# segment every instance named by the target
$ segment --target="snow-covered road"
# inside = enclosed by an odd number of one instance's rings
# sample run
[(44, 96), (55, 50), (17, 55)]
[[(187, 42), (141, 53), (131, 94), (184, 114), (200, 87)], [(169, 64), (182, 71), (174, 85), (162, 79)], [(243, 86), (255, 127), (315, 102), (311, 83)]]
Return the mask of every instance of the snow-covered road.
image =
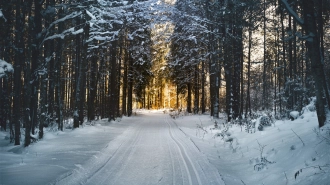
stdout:
[[(29, 185), (75, 185), (79, 184), (98, 185), (153, 185), (157, 184), (170, 185), (224, 185), (223, 179), (228, 185), (272, 184), (277, 185), (287, 184), (298, 185), (308, 185), (312, 184), (329, 185), (329, 172), (330, 166), (329, 143), (321, 141), (329, 135), (330, 125), (319, 131), (320, 138), (315, 132), (318, 125), (315, 112), (307, 112), (295, 121), (281, 120), (262, 131), (257, 130), (253, 133), (244, 132), (241, 126), (233, 124), (227, 125), (220, 124), (219, 129), (214, 129), (214, 120), (208, 115), (192, 115), (182, 116), (174, 120), (161, 111), (154, 111), (140, 110), (137, 114), (131, 117), (125, 117), (121, 120), (109, 122), (105, 119), (96, 121), (93, 125), (85, 124), (81, 127), (73, 130), (68, 127), (63, 132), (50, 129), (45, 130), (45, 137), (27, 148), (22, 145), (16, 146), (9, 142), (9, 132), (0, 132), (0, 145), (0, 185), (16, 185), (20, 184)], [(261, 170), (255, 169), (256, 165), (262, 165), (260, 154), (269, 161)], [(304, 169), (302, 174), (296, 175), (298, 169)], [(233, 138), (233, 142), (228, 142), (229, 137)], [(226, 130), (225, 135), (220, 135)], [(260, 146), (265, 149), (260, 151)]]
[(152, 185), (157, 184), (172, 185), (219, 185), (224, 184), (216, 168), (210, 164), (205, 155), (197, 148), (189, 137), (182, 132), (171, 118), (167, 115), (158, 112), (150, 114), (140, 114), (134, 120), (129, 128), (115, 139), (109, 142), (107, 146), (98, 155), (94, 155), (91, 159), (74, 170), (58, 178), (54, 184), (88, 184), (125, 185), (129, 184), (142, 185)]

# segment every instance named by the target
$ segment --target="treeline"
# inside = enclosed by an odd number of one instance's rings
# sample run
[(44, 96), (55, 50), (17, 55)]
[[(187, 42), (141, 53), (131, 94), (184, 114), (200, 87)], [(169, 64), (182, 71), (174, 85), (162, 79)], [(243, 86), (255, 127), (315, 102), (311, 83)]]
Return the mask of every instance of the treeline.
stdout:
[(218, 112), (222, 110), (228, 114), (228, 120), (247, 118), (254, 112), (259, 111), (267, 112), (278, 119), (289, 116), (289, 112), (293, 110), (301, 111), (304, 106), (311, 102), (311, 97), (316, 96), (316, 107), (320, 128), (324, 124), (330, 101), (329, 96), (329, 74), (330, 52), (329, 28), (330, 0), (274, 0), (242, 1), (208, 0), (202, 1), (186, 0), (176, 2), (177, 11), (173, 21), (175, 27), (171, 42), (171, 53), (168, 58), (171, 77), (176, 84), (180, 92), (187, 93), (187, 112), (205, 111), (205, 106), (209, 106), (212, 115), (218, 118)]
[[(35, 134), (42, 139), (44, 127), (51, 126), (63, 131), (63, 121), (69, 118), (73, 118), (73, 127), (77, 129), (85, 120), (92, 121), (98, 118), (107, 118), (112, 121), (123, 115), (132, 116), (133, 98), (139, 102), (144, 101), (143, 90), (151, 76), (150, 69), (151, 65), (150, 60), (150, 16), (155, 15), (150, 8), (153, 4), (141, 1), (132, 1), (62, 0), (11, 0), (0, 2), (0, 57), (1, 61), (0, 69), (3, 73), (0, 78), (0, 114), (1, 130), (10, 130), (10, 139), (18, 146), (23, 139), (25, 147), (29, 145)], [(11, 64), (15, 70), (12, 74), (10, 69)], [(157, 15), (152, 20), (157, 21)]]

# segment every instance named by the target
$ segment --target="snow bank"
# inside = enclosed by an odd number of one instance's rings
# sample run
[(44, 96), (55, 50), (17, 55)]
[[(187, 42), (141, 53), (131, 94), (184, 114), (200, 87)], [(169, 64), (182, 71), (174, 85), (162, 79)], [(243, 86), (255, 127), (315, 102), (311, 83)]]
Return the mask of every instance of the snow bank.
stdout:
[(93, 157), (99, 155), (100, 151), (107, 146), (107, 144), (121, 134), (128, 128), (129, 124), (124, 123), (110, 123), (104, 120), (100, 120), (93, 126), (86, 125), (82, 128), (74, 129), (66, 129), (64, 132), (60, 131), (45, 131), (44, 138), (36, 143), (31, 144), (29, 147), (23, 147), (23, 143), (19, 146), (14, 146), (13, 143), (9, 143), (9, 133), (1, 131), (0, 134), (0, 184), (12, 185), (21, 184), (29, 185), (42, 184), (48, 184), (65, 174), (69, 174), (74, 169), (80, 166)]
[(299, 116), (299, 112), (297, 111), (292, 111), (291, 110), (290, 115), (293, 119), (297, 119)]
[[(313, 184), (324, 185), (328, 185), (330, 181), (330, 155), (329, 151), (330, 143), (330, 125), (328, 124), (321, 129), (318, 129), (317, 117), (316, 112), (310, 111), (306, 111), (300, 118), (293, 121), (287, 120), (281, 121), (277, 121), (269, 127), (265, 127), (263, 131), (259, 131), (247, 133), (244, 128), (245, 126), (229, 124), (219, 124), (219, 129), (214, 129), (212, 118), (204, 115), (198, 116), (189, 116), (181, 117), (175, 121), (180, 128), (196, 145), (200, 150), (208, 156), (210, 162), (216, 167), (226, 183), (231, 185), (254, 184), (269, 184), (280, 185), (284, 184), (297, 185), (308, 185)], [(293, 112), (293, 116), (297, 117), (298, 114)], [(306, 109), (314, 107), (310, 104)]]

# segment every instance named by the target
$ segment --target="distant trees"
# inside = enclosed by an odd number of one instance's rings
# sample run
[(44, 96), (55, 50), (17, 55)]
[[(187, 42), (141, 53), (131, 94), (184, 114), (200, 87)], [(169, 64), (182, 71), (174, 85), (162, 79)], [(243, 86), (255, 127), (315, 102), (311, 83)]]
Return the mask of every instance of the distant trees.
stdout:
[[(324, 33), (329, 31), (325, 25), (329, 25), (329, 9), (322, 5), (330, 2), (321, 0), (316, 3), (296, 1), (270, 1), (266, 0), (250, 2), (242, 1), (181, 1), (176, 3), (178, 13), (173, 21), (176, 27), (171, 42), (172, 50), (170, 62), (173, 76), (176, 84), (186, 84), (180, 86), (189, 88), (185, 81), (193, 81), (188, 72), (193, 69), (200, 70), (202, 65), (196, 68), (194, 64), (186, 62), (193, 58), (188, 51), (194, 51), (193, 44), (186, 44), (191, 37), (195, 37), (199, 49), (203, 48), (204, 50), (193, 55), (201, 57), (198, 62), (206, 61), (209, 65), (206, 72), (209, 76), (209, 93), (210, 102), (209, 106), (212, 116), (216, 117), (220, 107), (224, 107), (229, 120), (250, 116), (251, 112), (261, 110), (271, 112), (277, 117), (288, 117), (291, 110), (301, 110), (309, 101), (309, 97), (316, 96), (318, 100), (317, 105), (320, 127), (325, 119), (324, 109), (328, 107), (329, 87), (328, 79), (329, 75), (325, 69), (328, 64), (324, 51), (326, 37)], [(187, 110), (189, 110), (190, 95), (187, 91)], [(221, 89), (225, 89), (225, 93), (221, 93)], [(189, 19), (183, 18), (190, 15)], [(199, 8), (202, 3), (203, 9)], [(200, 30), (201, 26), (205, 30)]]

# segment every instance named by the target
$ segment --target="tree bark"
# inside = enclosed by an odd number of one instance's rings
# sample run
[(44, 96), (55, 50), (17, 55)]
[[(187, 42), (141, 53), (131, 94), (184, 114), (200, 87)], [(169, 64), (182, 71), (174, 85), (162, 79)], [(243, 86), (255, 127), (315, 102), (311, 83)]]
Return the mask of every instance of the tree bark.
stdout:
[(15, 145), (20, 145), (20, 137), (21, 119), (20, 121), (21, 116), (20, 112), (21, 102), (21, 89), (22, 85), (21, 78), (21, 71), (24, 59), (24, 52), (23, 54), (24, 49), (24, 45), (23, 32), (22, 28), (24, 24), (24, 19), (22, 9), (22, 4), (23, 4), (22, 0), (17, 0), (15, 14), (16, 12), (15, 39), (15, 53), (14, 74), (14, 86), (13, 107), (13, 122), (15, 126)]
[[(130, 56), (128, 59), (129, 64), (128, 62), (128, 80), (127, 97), (128, 97), (127, 100), (127, 115), (129, 118), (132, 114), (132, 109), (133, 101), (132, 97), (133, 93), (133, 60)], [(148, 109), (150, 105), (150, 102), (148, 102)]]
[(324, 99), (323, 100), (324, 92), (324, 86), (322, 75), (324, 75), (324, 67), (322, 62), (320, 44), (319, 38), (316, 25), (316, 21), (314, 9), (314, 2), (309, 0), (303, 0), (303, 6), (304, 28), (306, 33), (309, 37), (306, 41), (306, 47), (308, 51), (308, 55), (311, 60), (311, 64), (312, 72), (316, 87), (316, 107), (319, 125), (319, 127), (323, 127), (326, 119)]
[(110, 76), (110, 80), (109, 85), (110, 83), (109, 89), (110, 95), (110, 99), (109, 104), (110, 102), (109, 117), (109, 121), (117, 119), (116, 118), (116, 106), (117, 103), (116, 98), (117, 79), (117, 58), (116, 53), (117, 41), (112, 41), (110, 48), (110, 53), (111, 57), (110, 61), (111, 65)]
[(90, 70), (90, 83), (88, 97), (88, 104), (87, 102), (88, 108), (88, 121), (92, 122), (95, 118), (95, 99), (97, 91), (98, 77), (97, 79), (98, 67), (98, 60), (97, 53), (94, 53), (94, 54), (91, 59)]
[(191, 94), (192, 88), (191, 87), (191, 83), (188, 82), (187, 85), (188, 96), (187, 97), (187, 111), (188, 113), (192, 113), (191, 106), (192, 95)]

